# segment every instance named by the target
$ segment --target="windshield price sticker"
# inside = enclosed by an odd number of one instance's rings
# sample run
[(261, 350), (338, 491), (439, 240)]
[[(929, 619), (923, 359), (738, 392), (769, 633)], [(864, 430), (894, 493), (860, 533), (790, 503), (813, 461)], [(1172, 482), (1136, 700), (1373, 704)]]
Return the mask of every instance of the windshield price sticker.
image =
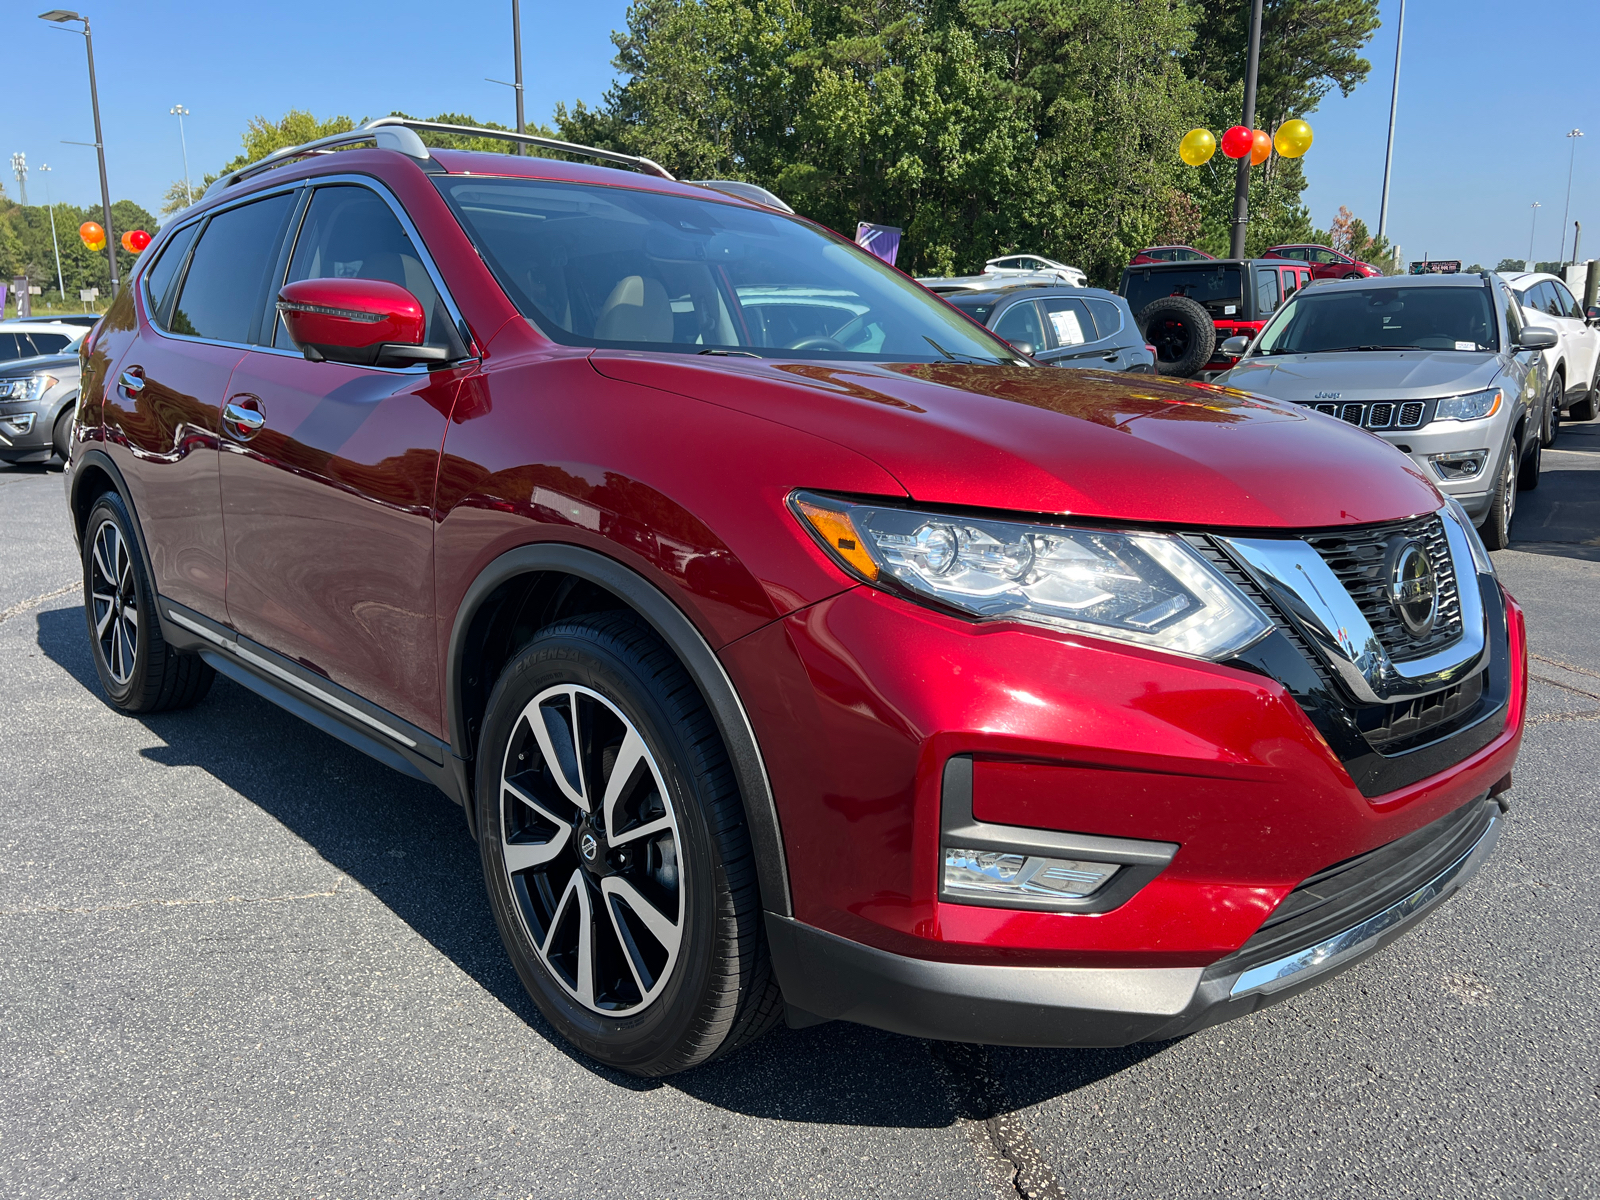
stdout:
[(1086, 342), (1077, 314), (1070, 311), (1056, 311), (1048, 314), (1058, 341), (1064, 345), (1080, 345)]

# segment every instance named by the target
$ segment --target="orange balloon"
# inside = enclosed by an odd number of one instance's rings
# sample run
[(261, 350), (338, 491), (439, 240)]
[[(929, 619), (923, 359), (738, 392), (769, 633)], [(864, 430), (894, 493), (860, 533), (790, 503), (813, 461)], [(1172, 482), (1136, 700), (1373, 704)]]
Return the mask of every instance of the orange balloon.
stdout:
[(1251, 165), (1260, 165), (1271, 155), (1273, 146), (1271, 136), (1263, 130), (1257, 129), (1252, 131)]
[(102, 226), (95, 222), (89, 221), (80, 225), (79, 230), (80, 238), (89, 249), (97, 251), (103, 249), (106, 243), (106, 234)]
[(131, 230), (124, 233), (119, 240), (124, 250), (136, 255), (142, 252), (152, 241), (151, 235), (143, 230)]

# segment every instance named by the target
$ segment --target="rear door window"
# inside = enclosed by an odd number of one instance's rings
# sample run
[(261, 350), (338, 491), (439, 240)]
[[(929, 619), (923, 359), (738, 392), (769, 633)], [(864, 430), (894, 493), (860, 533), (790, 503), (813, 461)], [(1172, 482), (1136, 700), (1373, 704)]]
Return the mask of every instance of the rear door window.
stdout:
[(1046, 316), (1047, 328), (1051, 338), (1050, 349), (1062, 349), (1085, 345), (1098, 339), (1093, 319), (1083, 302), (1075, 298), (1051, 297), (1043, 300)]
[(244, 345), (252, 342), (263, 306), (263, 295), (285, 223), (292, 212), (295, 194), (283, 193), (216, 214), (206, 226), (195, 249), (169, 324), (173, 333)]
[(1581, 308), (1569, 289), (1562, 282), (1552, 281), (1549, 285), (1552, 289), (1555, 299), (1555, 307), (1552, 314), (1580, 321), (1584, 319)]
[(1278, 271), (1263, 268), (1258, 274), (1256, 280), (1256, 319), (1264, 318), (1276, 311), (1281, 299), (1281, 294)]
[[(425, 340), (428, 345), (448, 347), (449, 316), (418, 249), (388, 204), (372, 190), (358, 185), (337, 185), (319, 188), (314, 192), (296, 243), (286, 282), (323, 278), (361, 278), (395, 283), (410, 292), (428, 315)], [(274, 345), (292, 348), (293, 344), (280, 318)]]
[(165, 317), (170, 291), (190, 245), (200, 226), (200, 222), (195, 222), (176, 232), (162, 250), (160, 257), (145, 274), (146, 300), (152, 316), (158, 326), (165, 327)]
[(1031, 300), (1015, 304), (1003, 312), (994, 327), (995, 334), (1012, 344), (1030, 343), (1036, 351), (1044, 349), (1047, 345), (1036, 306)]

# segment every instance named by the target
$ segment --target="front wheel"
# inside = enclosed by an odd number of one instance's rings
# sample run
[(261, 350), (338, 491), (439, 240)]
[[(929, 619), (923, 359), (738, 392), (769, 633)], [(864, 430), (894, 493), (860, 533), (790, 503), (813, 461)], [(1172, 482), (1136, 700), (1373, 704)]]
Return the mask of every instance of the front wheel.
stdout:
[(1564, 377), (1557, 375), (1552, 378), (1546, 393), (1544, 419), (1541, 424), (1540, 441), (1542, 446), (1548, 447), (1553, 445), (1558, 435), (1561, 416), (1561, 408), (1565, 393)]
[(1504, 456), (1494, 493), (1484, 521), (1478, 528), (1486, 549), (1501, 550), (1509, 547), (1517, 494), (1517, 457), (1514, 447), (1508, 449)]
[(479, 754), (477, 789), (480, 846), (492, 910), (513, 965), (540, 1010), (566, 1038), (592, 1057), (637, 1076), (665, 1076), (727, 1053), (765, 1031), (783, 1011), (765, 946), (754, 860), (737, 786), (713, 719), (691, 678), (649, 627), (631, 613), (608, 611), (543, 629), (506, 667), (490, 698)]
[(1582, 400), (1570, 406), (1569, 412), (1571, 419), (1576, 422), (1587, 422), (1595, 419), (1600, 402), (1600, 364), (1597, 364), (1596, 371), (1587, 396)]
[(1360, 272), (1349, 272), (1341, 277), (1345, 280), (1356, 280), (1364, 278), (1366, 277)]
[(214, 670), (197, 656), (173, 651), (165, 642), (155, 608), (155, 594), (138, 547), (129, 511), (118, 493), (113, 492), (100, 496), (91, 508), (83, 536), (84, 607), (94, 662), (103, 688), (113, 705), (127, 713), (146, 714), (190, 707), (205, 696), (214, 678)]

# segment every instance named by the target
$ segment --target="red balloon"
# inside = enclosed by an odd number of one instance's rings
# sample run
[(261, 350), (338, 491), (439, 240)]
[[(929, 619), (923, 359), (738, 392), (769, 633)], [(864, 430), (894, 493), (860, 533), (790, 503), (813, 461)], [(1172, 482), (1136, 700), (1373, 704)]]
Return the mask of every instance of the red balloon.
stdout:
[(1222, 137), (1220, 147), (1225, 156), (1232, 159), (1239, 159), (1251, 153), (1253, 145), (1253, 135), (1250, 129), (1242, 125), (1237, 125), (1227, 130)]
[(1251, 165), (1260, 165), (1272, 154), (1272, 137), (1264, 131), (1259, 129), (1252, 132)]
[(122, 247), (128, 252), (134, 254), (139, 254), (153, 241), (150, 234), (142, 230), (131, 230), (124, 233), (120, 239)]

